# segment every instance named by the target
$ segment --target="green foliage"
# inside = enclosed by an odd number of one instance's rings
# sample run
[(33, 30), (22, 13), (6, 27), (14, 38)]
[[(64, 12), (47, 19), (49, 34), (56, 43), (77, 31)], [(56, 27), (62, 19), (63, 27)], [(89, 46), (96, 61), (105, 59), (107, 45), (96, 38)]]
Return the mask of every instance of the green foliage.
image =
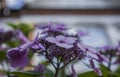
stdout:
[(118, 73), (120, 73), (120, 65), (116, 70), (115, 72)]
[(6, 59), (6, 52), (4, 51), (0, 51), (0, 61), (2, 61)]
[(13, 48), (17, 46), (19, 46), (20, 42), (19, 41), (11, 40), (10, 41), (6, 41), (6, 43), (9, 47)]
[(29, 51), (28, 58), (31, 60), (33, 58), (34, 54), (32, 51)]
[[(109, 71), (107, 67), (103, 65), (100, 65), (100, 68), (102, 72), (103, 76), (101, 77), (120, 77), (120, 68), (119, 68), (114, 72)], [(93, 71), (88, 71), (90, 72), (86, 72), (78, 75), (78, 77), (100, 77)]]
[(97, 77), (98, 75), (93, 71), (89, 71), (78, 75), (78, 77)]
[(108, 77), (109, 73), (109, 71), (107, 67), (101, 64), (100, 66), (101, 72), (102, 70), (103, 77)]
[(29, 33), (29, 32), (34, 29), (28, 24), (24, 23), (15, 24), (13, 23), (8, 23), (8, 25), (14, 29), (16, 29), (21, 30), (27, 37)]
[(101, 71), (102, 69), (103, 77), (120, 77), (120, 73), (117, 71), (120, 71), (119, 67), (115, 72), (109, 71), (107, 67), (103, 65), (100, 65)]
[(37, 77), (41, 75), (42, 74), (34, 72), (26, 71), (22, 72), (18, 71), (14, 72), (10, 72), (10, 74), (13, 74), (19, 77)]
[(45, 76), (48, 77), (54, 77), (54, 74), (52, 70), (51, 72), (51, 70), (47, 68), (45, 71)]

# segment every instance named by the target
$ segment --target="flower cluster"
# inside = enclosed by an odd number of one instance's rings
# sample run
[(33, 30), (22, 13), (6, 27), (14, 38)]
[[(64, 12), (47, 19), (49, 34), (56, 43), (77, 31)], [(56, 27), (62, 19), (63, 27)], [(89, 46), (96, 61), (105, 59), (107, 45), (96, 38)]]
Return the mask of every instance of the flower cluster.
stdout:
[[(24, 44), (15, 48), (8, 50), (8, 54), (7, 55), (10, 61), (11, 66), (14, 67), (23, 67), (27, 65), (28, 64), (28, 60), (27, 56), (29, 52), (29, 49), (33, 50), (34, 53), (39, 53), (37, 54), (42, 55), (52, 64), (56, 71), (55, 76), (56, 77), (57, 77), (58, 71), (63, 68), (70, 63), (75, 60), (80, 61), (78, 60), (83, 60), (88, 59), (90, 64), (89, 66), (97, 73), (100, 75), (102, 75), (102, 74), (99, 68), (96, 67), (94, 62), (96, 61), (100, 63), (104, 61), (106, 61), (108, 60), (95, 49), (89, 46), (85, 45), (81, 43), (80, 38), (81, 33), (80, 31), (76, 32), (76, 34), (75, 35), (71, 35), (68, 33), (66, 32), (71, 28), (67, 28), (64, 24), (52, 23), (48, 23), (50, 24), (46, 24), (43, 26), (37, 26), (36, 28), (42, 31), (41, 32), (40, 34), (39, 32), (33, 41), (28, 41)], [(72, 69), (75, 74), (76, 74), (74, 70), (72, 65)], [(85, 35), (83, 32), (82, 35)], [(76, 77), (76, 75), (73, 76)], [(24, 40), (26, 40), (25, 38)], [(22, 36), (21, 37), (22, 39)]]
[[(4, 28), (0, 28), (0, 35), (1, 33), (0, 40), (0, 51), (5, 51), (11, 47), (9, 44), (11, 43), (9, 42), (13, 43), (11, 42), (16, 42), (17, 39), (19, 42), (20, 43), (24, 43), (28, 41), (26, 37), (24, 35), (20, 30), (4, 30)], [(3, 45), (4, 45), (4, 46), (3, 47)]]
[(6, 31), (2, 28), (0, 28), (0, 35), (1, 33), (0, 39), (0, 43), (4, 43), (4, 42), (9, 40), (14, 36), (13, 31), (9, 30), (10, 31)]
[[(106, 56), (106, 58), (107, 56), (109, 60), (108, 65), (109, 70), (112, 70), (110, 69), (112, 65), (116, 64), (120, 64), (120, 43), (116, 46), (105, 46), (101, 48), (100, 49), (100, 53)], [(114, 62), (113, 59), (116, 59)]]

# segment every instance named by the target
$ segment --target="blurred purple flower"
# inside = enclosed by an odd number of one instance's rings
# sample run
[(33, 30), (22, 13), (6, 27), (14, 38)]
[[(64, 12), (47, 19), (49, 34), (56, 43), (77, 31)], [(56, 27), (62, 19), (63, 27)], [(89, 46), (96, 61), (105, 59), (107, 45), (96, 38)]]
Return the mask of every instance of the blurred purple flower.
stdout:
[(45, 50), (44, 46), (40, 43), (36, 43), (36, 41), (32, 46), (31, 44), (31, 48), (34, 49), (38, 50), (39, 49)]
[(41, 64), (38, 65), (38, 66), (34, 68), (35, 73), (36, 72), (43, 73), (45, 70), (45, 66)]
[[(49, 24), (42, 26), (37, 27), (42, 30), (41, 34), (43, 35), (47, 34), (46, 35), (44, 38), (40, 38), (38, 33), (34, 40), (30, 42), (28, 41), (25, 45), (20, 48), (21, 47), (14, 48), (10, 50), (9, 49), (8, 56), (9, 60), (10, 58), (10, 62), (13, 67), (22, 66), (26, 65), (28, 60), (24, 58), (28, 58), (27, 57), (28, 48), (32, 48), (35, 51), (41, 50), (40, 51), (38, 54), (45, 56), (46, 59), (52, 64), (54, 68), (58, 68), (58, 70), (63, 67), (67, 64), (68, 64), (75, 60), (88, 59), (90, 60), (90, 65), (94, 70), (96, 72), (101, 76), (102, 74), (99, 68), (96, 67), (93, 61), (95, 60), (96, 61), (102, 63), (100, 62), (106, 61), (105, 57), (98, 53), (96, 49), (93, 48), (86, 45), (82, 44), (81, 43), (78, 39), (79, 39), (78, 35), (81, 36), (83, 36), (87, 34), (79, 31), (77, 35), (70, 35), (65, 31), (69, 29), (63, 24), (49, 23)], [(39, 72), (44, 72), (45, 67), (41, 64), (36, 67), (35, 67), (34, 71)], [(73, 64), (72, 67), (72, 71), (73, 77), (77, 77), (77, 75), (74, 69)], [(20, 39), (21, 37), (24, 41), (24, 38), (21, 34)], [(21, 55), (21, 54), (24, 50), (26, 53), (25, 53)], [(58, 66), (59, 63), (59, 68)], [(20, 64), (17, 64), (18, 63)]]
[(34, 40), (32, 42), (31, 48), (34, 49), (38, 50), (39, 49), (45, 50), (45, 48), (39, 41), (39, 33), (38, 33)]
[(28, 49), (25, 49), (21, 51), (21, 48), (20, 47), (14, 48), (13, 48), (9, 50), (8, 49), (7, 56), (10, 61), (10, 65), (13, 67), (23, 67), (27, 65), (28, 63), (28, 59), (27, 54), (28, 56)]
[(104, 61), (105, 62), (109, 62), (109, 59), (103, 55), (98, 53), (96, 54), (98, 58), (97, 60), (101, 63)]
[(78, 30), (77, 33), (79, 36), (85, 36), (89, 34), (86, 32), (84, 32), (80, 30)]
[(28, 42), (28, 40), (26, 36), (19, 30), (16, 30), (16, 35), (19, 40), (24, 43), (27, 42)]
[(0, 35), (1, 33), (0, 38), (0, 43), (4, 43), (6, 41), (10, 40), (14, 35), (13, 36), (13, 31), (9, 30), (5, 31), (4, 29), (0, 28)]
[(50, 26), (51, 30), (58, 31), (63, 31), (69, 29), (63, 24), (54, 24), (53, 28), (52, 26)]
[(78, 46), (80, 49), (86, 53), (85, 55), (90, 58), (93, 59), (94, 59), (101, 63), (104, 61), (104, 62), (108, 62), (108, 59), (104, 56), (100, 54), (97, 50), (89, 46), (85, 45), (79, 43)]
[(72, 72), (72, 77), (78, 77), (75, 70), (73, 65), (71, 66)]
[(45, 30), (45, 31), (42, 32), (49, 31), (63, 31), (69, 29), (63, 24), (51, 23), (52, 22), (48, 23), (49, 24), (41, 26), (37, 26), (37, 28)]
[(75, 43), (76, 39), (75, 37), (66, 37), (62, 35), (59, 35), (55, 37), (48, 37), (45, 39), (49, 42), (56, 44), (56, 45), (64, 48), (68, 48), (66, 49), (73, 47), (73, 43)]
[[(108, 45), (100, 48), (100, 50), (99, 50), (101, 54), (102, 54), (109, 58), (108, 64), (109, 63), (114, 64), (120, 64), (120, 52), (119, 48), (120, 50), (120, 45), (119, 44), (116, 46), (108, 46)], [(116, 57), (116, 60), (114, 62), (110, 60), (111, 59), (114, 58), (115, 59)]]
[(102, 73), (100, 69), (96, 67), (93, 61), (94, 60), (89, 60), (91, 66), (96, 73), (100, 76), (102, 76)]

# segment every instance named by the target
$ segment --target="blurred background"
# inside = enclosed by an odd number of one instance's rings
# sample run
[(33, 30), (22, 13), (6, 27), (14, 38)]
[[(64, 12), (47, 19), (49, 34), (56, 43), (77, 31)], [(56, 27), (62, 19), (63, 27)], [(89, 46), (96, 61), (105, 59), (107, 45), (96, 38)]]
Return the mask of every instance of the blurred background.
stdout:
[[(6, 28), (7, 24), (5, 23), (12, 22), (14, 23), (19, 22), (24, 22), (32, 24), (36, 24), (38, 25), (42, 23), (52, 22), (63, 23), (72, 27), (75, 29), (81, 29), (89, 33), (89, 36), (86, 36), (81, 38), (85, 44), (95, 47), (99, 47), (107, 45), (117, 45), (120, 40), (120, 0), (0, 0), (0, 27), (4, 27)], [(76, 68), (80, 67), (78, 66), (80, 65), (76, 65)], [(79, 69), (77, 70), (84, 71), (80, 69)], [(83, 66), (82, 68), (84, 68)]]

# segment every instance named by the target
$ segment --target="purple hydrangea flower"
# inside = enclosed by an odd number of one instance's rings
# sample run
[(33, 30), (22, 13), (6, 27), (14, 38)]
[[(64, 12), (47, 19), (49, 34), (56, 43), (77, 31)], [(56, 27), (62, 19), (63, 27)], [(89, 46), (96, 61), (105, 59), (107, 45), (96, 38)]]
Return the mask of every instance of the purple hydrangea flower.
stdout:
[(39, 49), (45, 50), (45, 48), (39, 41), (39, 33), (38, 33), (34, 40), (32, 42), (31, 48), (34, 49), (38, 50)]
[(66, 37), (62, 35), (59, 35), (55, 37), (47, 37), (46, 40), (47, 41), (55, 44), (60, 47), (67, 48), (67, 49), (73, 47), (73, 43), (75, 43), (76, 39), (75, 37)]
[(38, 36), (35, 38), (36, 39), (31, 42), (27, 42), (27, 43), (15, 48), (8, 50), (8, 51), (7, 55), (9, 60), (10, 60), (10, 65), (13, 67), (23, 67), (27, 65), (28, 63), (28, 56), (27, 58), (29, 48), (32, 47), (34, 49), (38, 49), (39, 48), (46, 49), (42, 46), (43, 45), (35, 41), (38, 39)]
[[(63, 25), (65, 24), (48, 23), (50, 24), (48, 24), (44, 26), (38, 26), (40, 27), (38, 28), (42, 30), (41, 34), (46, 36), (43, 37), (45, 38), (40, 38), (38, 33), (36, 37), (33, 41), (29, 42), (29, 40), (23, 47), (23, 45), (19, 47), (15, 48), (12, 49), (8, 51), (8, 57), (10, 61), (11, 66), (15, 67), (19, 66), (21, 67), (25, 66), (28, 62), (27, 55), (28, 49), (31, 48), (35, 51), (41, 51), (38, 54), (42, 55), (52, 64), (55, 69), (56, 67), (58, 71), (59, 70), (67, 65), (68, 64), (73, 62), (71, 61), (85, 59), (89, 59), (89, 64), (94, 70), (97, 73), (101, 76), (102, 74), (100, 70), (100, 69), (95, 66), (94, 61), (100, 62), (106, 61), (105, 57), (103, 56), (93, 48), (80, 43), (78, 35), (81, 36), (87, 35), (84, 33), (79, 31), (77, 35), (70, 35), (65, 32), (66, 31), (69, 29)], [(35, 67), (34, 71), (38, 72), (42, 72), (43, 73), (45, 68), (41, 64), (36, 67)], [(73, 77), (77, 77), (77, 75), (74, 69), (73, 64), (72, 67), (72, 71)], [(24, 41), (26, 41), (23, 36), (22, 33), (19, 37)], [(56, 72), (55, 76), (57, 74)]]
[(53, 27), (51, 22), (51, 24), (50, 29), (56, 31), (63, 31), (69, 29), (63, 24), (52, 24), (54, 25)]
[(10, 62), (10, 65), (13, 67), (23, 67), (27, 65), (28, 63), (28, 56), (27, 58), (28, 53), (28, 49), (25, 49), (21, 51), (21, 48), (20, 47), (14, 48), (13, 48), (9, 50), (8, 49), (7, 56)]
[(89, 60), (91, 66), (96, 73), (100, 76), (102, 76), (102, 73), (100, 69), (96, 67), (93, 61), (94, 60)]
[(11, 39), (13, 39), (11, 38), (15, 35), (13, 35), (13, 31), (9, 30), (5, 31), (4, 29), (0, 28), (0, 35), (1, 33), (0, 38), (0, 43), (2, 43)]
[(97, 53), (96, 54), (98, 58), (97, 60), (101, 63), (104, 61), (105, 62), (109, 62), (109, 59), (104, 56), (104, 55)]
[(17, 38), (22, 42), (24, 43), (29, 41), (28, 40), (27, 37), (21, 32), (22, 31), (16, 30), (17, 34)]
[[(108, 63), (115, 64), (120, 64), (120, 56), (119, 58), (120, 54), (120, 50), (119, 52), (120, 45), (119, 44), (116, 46), (108, 46), (108, 45), (100, 48), (100, 53), (108, 57), (109, 58)], [(112, 58), (116, 58), (116, 60), (114, 62), (109, 59)]]
[(85, 52), (87, 57), (94, 59), (101, 63), (101, 62), (105, 61), (103, 62), (108, 62), (109, 61), (106, 57), (102, 55), (95, 49), (89, 46), (78, 43), (78, 47), (83, 51)]
[(38, 66), (34, 68), (35, 73), (36, 72), (43, 73), (45, 70), (45, 66), (41, 64), (38, 65)]
[(55, 23), (57, 24), (53, 23), (49, 22), (51, 23), (49, 23), (46, 25), (41, 26), (37, 26), (37, 28), (45, 30), (42, 32), (53, 31), (63, 31), (69, 29), (63, 24), (59, 24)]

